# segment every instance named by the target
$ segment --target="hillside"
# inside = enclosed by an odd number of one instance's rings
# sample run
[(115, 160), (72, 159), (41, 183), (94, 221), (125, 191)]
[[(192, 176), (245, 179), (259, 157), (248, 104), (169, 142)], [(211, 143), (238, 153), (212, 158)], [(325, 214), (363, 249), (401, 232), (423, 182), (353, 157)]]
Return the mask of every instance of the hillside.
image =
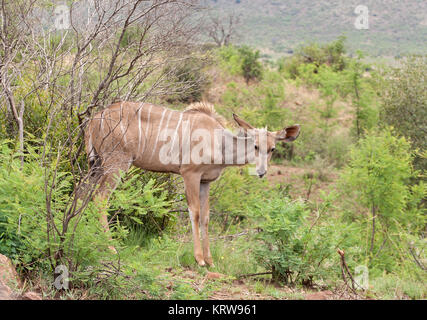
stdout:
[(205, 0), (212, 7), (215, 14), (227, 15), (233, 12), (240, 17), (239, 36), (238, 42), (252, 45), (261, 49), (263, 53), (275, 56), (290, 53), (302, 43), (313, 42), (328, 42), (343, 34), (347, 36), (350, 51), (362, 50), (373, 56), (396, 56), (407, 53), (421, 53), (427, 50), (427, 2), (422, 0), (408, 0), (400, 1), (384, 0), (378, 1), (368, 0), (363, 2), (369, 9), (369, 30), (357, 30), (354, 25), (357, 16), (353, 11), (362, 2), (353, 0), (310, 1), (306, 0)]
[[(307, 2), (237, 1), (210, 1), (226, 15), (236, 8), (242, 9), (241, 40), (262, 50), (233, 44), (221, 29), (227, 17), (201, 17), (201, 8), (190, 1), (91, 0), (95, 8), (69, 30), (61, 29), (75, 8), (59, 7), (63, 24), (44, 30), (44, 22), (33, 14), (45, 6), (45, 1), (4, 1), (0, 9), (0, 82), (0, 299), (21, 299), (29, 295), (42, 300), (144, 299), (174, 300), (155, 308), (157, 313), (167, 312), (167, 304), (180, 305), (175, 300), (270, 299), (427, 299), (427, 245), (426, 182), (427, 154), (427, 54), (398, 59), (383, 52), (381, 57), (347, 54), (367, 47), (351, 38), (344, 42), (341, 24), (352, 24), (351, 10), (336, 1), (332, 16), (348, 18), (330, 19), (331, 4), (322, 10), (323, 0), (312, 6)], [(416, 34), (420, 50), (423, 43), (420, 25), (421, 2), (410, 5), (385, 6), (388, 16), (377, 6), (370, 12), (384, 23), (403, 21), (396, 11), (418, 14), (400, 34)], [(379, 38), (378, 25), (371, 21), (372, 30), (359, 31), (361, 36), (372, 35), (371, 48), (380, 51), (394, 43), (392, 38)], [(201, 33), (211, 36), (217, 45), (199, 40)], [(378, 61), (395, 60), (397, 69)], [(394, 42), (405, 49), (403, 40)]]

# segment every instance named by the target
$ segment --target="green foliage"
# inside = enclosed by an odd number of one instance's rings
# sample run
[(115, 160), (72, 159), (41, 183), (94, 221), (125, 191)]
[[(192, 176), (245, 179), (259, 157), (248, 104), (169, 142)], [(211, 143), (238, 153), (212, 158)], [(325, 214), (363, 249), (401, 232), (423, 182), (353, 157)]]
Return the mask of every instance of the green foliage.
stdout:
[[(353, 195), (356, 203), (363, 206), (362, 215), (353, 209), (349, 213), (350, 221), (358, 220), (366, 231), (360, 244), (363, 249), (365, 261), (391, 271), (399, 263), (391, 257), (401, 254), (401, 250), (408, 252), (408, 235), (420, 236), (425, 223), (425, 216), (420, 202), (426, 193), (426, 186), (421, 183), (415, 187), (409, 187), (409, 180), (416, 175), (411, 166), (413, 157), (410, 147), (410, 143), (403, 137), (396, 137), (390, 128), (379, 132), (371, 131), (352, 148), (350, 155), (350, 162), (343, 172), (341, 179), (343, 188)], [(397, 250), (386, 250), (392, 246), (397, 245), (401, 248)]]
[[(162, 188), (162, 183), (157, 182), (152, 176), (144, 180), (134, 169), (112, 196), (110, 212), (121, 217), (113, 225), (110, 232), (106, 233), (99, 222), (100, 214), (98, 203), (90, 202), (84, 213), (70, 220), (67, 230), (62, 230), (63, 221), (72, 201), (72, 178), (69, 173), (58, 171), (55, 179), (50, 210), (56, 226), (51, 225), (48, 233), (45, 187), (45, 171), (39, 164), (39, 155), (27, 144), (26, 160), (22, 169), (19, 155), (11, 148), (14, 144), (4, 140), (0, 146), (0, 253), (10, 257), (21, 270), (29, 271), (36, 270), (40, 274), (45, 273), (50, 280), (57, 261), (53, 258), (60, 253), (60, 262), (68, 267), (73, 288), (90, 288), (90, 292), (98, 297), (122, 297), (135, 291), (135, 297), (141, 297), (142, 283), (151, 288), (153, 279), (149, 280), (151, 276), (146, 277), (146, 270), (136, 270), (130, 266), (124, 266), (119, 273), (110, 267), (116, 265), (117, 256), (108, 249), (113, 244), (121, 253), (123, 240), (128, 236), (129, 231), (142, 224), (140, 233), (147, 234), (160, 226), (160, 220), (166, 228), (173, 217), (169, 210), (170, 203), (168, 192)], [(143, 282), (137, 281), (140, 276), (145, 278)]]
[(334, 251), (334, 242), (333, 229), (329, 226), (321, 226), (318, 219), (308, 228), (308, 224), (310, 212), (305, 204), (301, 201), (295, 201), (275, 195), (261, 203), (254, 203), (251, 213), (257, 222), (257, 226), (261, 230), (255, 237), (258, 243), (254, 250), (255, 257), (264, 268), (272, 271), (274, 280), (291, 284), (301, 283), (307, 285), (312, 285), (314, 281), (321, 279), (326, 276), (327, 267), (324, 263)]
[[(0, 187), (1, 192), (0, 199), (0, 252), (10, 257), (27, 269), (31, 269), (35, 266), (47, 267), (52, 260), (49, 254), (53, 254), (61, 247), (71, 266), (77, 269), (79, 265), (87, 266), (98, 262), (103, 257), (109, 244), (108, 237), (102, 229), (98, 221), (99, 213), (92, 205), (86, 215), (81, 219), (74, 219), (69, 227), (70, 232), (66, 233), (61, 237), (57, 234), (53, 237), (54, 232), (50, 231), (48, 237), (46, 219), (47, 212), (46, 205), (44, 171), (37, 161), (38, 156), (31, 147), (27, 146), (29, 154), (22, 170), (20, 161), (7, 142), (3, 142), (1, 146)], [(70, 194), (72, 190), (71, 177), (68, 173), (58, 171), (52, 196), (55, 200), (52, 204), (51, 210), (56, 226), (62, 225), (64, 214), (70, 199)]]
[(219, 55), (223, 68), (227, 69), (228, 72), (233, 75), (239, 75), (243, 76), (248, 85), (250, 81), (255, 80), (260, 81), (263, 77), (263, 67), (260, 61), (260, 53), (258, 50), (254, 50), (247, 46), (243, 46), (239, 48), (238, 48), (231, 45), (222, 47), (219, 51)]
[(301, 75), (301, 67), (306, 64), (313, 65), (309, 72), (318, 73), (318, 68), (325, 65), (331, 67), (333, 71), (341, 71), (346, 68), (345, 47), (345, 37), (341, 36), (337, 40), (327, 44), (321, 45), (314, 43), (306, 46), (302, 46), (289, 58), (280, 61), (279, 66), (279, 71), (284, 72), (289, 78), (295, 79)]
[[(252, 175), (249, 175), (248, 168), (243, 169), (237, 168), (230, 168), (225, 171), (220, 179), (212, 184), (210, 195), (211, 210), (214, 212), (213, 219), (219, 219), (224, 231), (228, 228), (230, 224), (239, 222), (243, 220), (247, 217), (247, 202), (264, 199), (265, 195), (264, 191), (266, 190), (268, 181), (260, 179)], [(236, 199), (242, 199), (242, 201), (236, 201)]]
[(219, 61), (222, 68), (228, 70), (226, 71), (232, 75), (241, 75), (242, 69), (241, 71), (242, 58), (238, 50), (235, 46), (229, 45), (228, 46), (224, 46), (218, 49)]
[(141, 232), (145, 234), (157, 234), (163, 232), (176, 217), (170, 212), (171, 208), (171, 200), (165, 185), (172, 181), (157, 182), (153, 176), (148, 177), (144, 177), (145, 174), (135, 168), (127, 172), (126, 176), (111, 196), (109, 208), (110, 215), (117, 215), (129, 228), (136, 228)]
[[(283, 128), (289, 121), (291, 115), (289, 111), (281, 107), (281, 103), (285, 100), (285, 91), (283, 79), (275, 72), (271, 72), (265, 71), (263, 80), (258, 83), (256, 87), (251, 87), (250, 90), (247, 86), (232, 82), (228, 83), (226, 89), (221, 98), (223, 104), (229, 109), (238, 114), (250, 123), (256, 127), (265, 127), (267, 124), (269, 130), (278, 130)], [(223, 111), (220, 105), (217, 109), (219, 112)]]
[(364, 71), (370, 68), (370, 67), (362, 62), (363, 55), (359, 51), (357, 59), (349, 59), (347, 69), (343, 72), (346, 79), (345, 83), (350, 96), (351, 96), (355, 115), (354, 124), (354, 128), (353, 130), (357, 138), (360, 138), (364, 131), (374, 128), (378, 122), (378, 112), (375, 101), (376, 89), (374, 85), (370, 79), (364, 77)]
[(258, 50), (254, 51), (248, 47), (245, 46), (241, 48), (240, 47), (239, 52), (241, 56), (241, 62), (242, 60), (241, 66), (242, 74), (247, 84), (252, 80), (262, 80), (262, 64), (258, 61), (260, 54)]
[(386, 276), (379, 278), (373, 280), (371, 284), (374, 292), (378, 298), (387, 300), (406, 299), (414, 299), (419, 300), (426, 299), (427, 295), (427, 288), (424, 284), (420, 286), (420, 283), (411, 279), (404, 278), (394, 275), (386, 275)]
[[(426, 77), (427, 69), (427, 56), (412, 56), (401, 60), (401, 66), (386, 72), (382, 84), (382, 102), (380, 116), (381, 121), (394, 127), (398, 133), (410, 139), (413, 147), (419, 149), (421, 152), (427, 149), (427, 141), (426, 137), (427, 129), (427, 81)], [(427, 165), (427, 161), (418, 155), (414, 158), (417, 169), (425, 169)]]
[(45, 199), (44, 195), (42, 171), (39, 165), (35, 163), (25, 167), (21, 172), (20, 167), (20, 161), (10, 148), (11, 143), (7, 142), (3, 142), (0, 146), (0, 224), (0, 253), (22, 263), (29, 263), (41, 256), (46, 249), (47, 246), (43, 220), (43, 212)]

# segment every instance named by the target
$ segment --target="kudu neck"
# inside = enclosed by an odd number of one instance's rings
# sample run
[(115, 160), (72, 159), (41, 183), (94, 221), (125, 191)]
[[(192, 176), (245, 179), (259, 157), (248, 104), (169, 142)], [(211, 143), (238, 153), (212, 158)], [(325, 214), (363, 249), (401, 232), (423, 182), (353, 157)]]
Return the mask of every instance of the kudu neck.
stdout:
[(250, 163), (254, 163), (255, 158), (254, 147), (254, 140), (251, 136), (247, 135), (235, 135), (230, 132), (226, 132), (226, 141), (228, 138), (228, 142), (223, 150), (223, 157), (225, 166), (241, 166)]

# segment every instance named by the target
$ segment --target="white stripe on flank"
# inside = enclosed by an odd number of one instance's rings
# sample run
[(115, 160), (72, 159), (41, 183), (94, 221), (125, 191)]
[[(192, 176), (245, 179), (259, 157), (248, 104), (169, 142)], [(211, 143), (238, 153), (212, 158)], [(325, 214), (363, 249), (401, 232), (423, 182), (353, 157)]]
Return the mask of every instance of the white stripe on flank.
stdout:
[[(171, 117), (174, 112), (175, 114), (175, 111), (173, 110), (168, 110), (171, 111), (169, 114), (165, 127), (165, 129), (168, 129), (169, 124), (170, 120)], [(157, 142), (156, 143), (157, 145)]]
[(92, 140), (92, 132), (90, 132), (89, 135), (89, 143), (88, 147), (89, 153), (89, 162), (93, 160), (92, 159), (96, 158), (96, 156), (93, 145)]
[(103, 126), (104, 116), (104, 112), (105, 110), (101, 112), (100, 129), (101, 133), (103, 133)]
[(157, 145), (161, 130), (162, 130), (162, 125), (165, 113), (169, 110), (168, 109), (164, 109), (163, 113), (162, 114), (161, 120), (159, 124), (157, 136), (154, 147), (152, 151), (151, 157), (150, 158), (150, 162), (156, 150)]
[(141, 109), (143, 108), (143, 104), (141, 104), (137, 114), (138, 120), (138, 130), (139, 128), (138, 135), (138, 149), (137, 158), (140, 153), (141, 139), (142, 139), (141, 130), (142, 132), (141, 123)]

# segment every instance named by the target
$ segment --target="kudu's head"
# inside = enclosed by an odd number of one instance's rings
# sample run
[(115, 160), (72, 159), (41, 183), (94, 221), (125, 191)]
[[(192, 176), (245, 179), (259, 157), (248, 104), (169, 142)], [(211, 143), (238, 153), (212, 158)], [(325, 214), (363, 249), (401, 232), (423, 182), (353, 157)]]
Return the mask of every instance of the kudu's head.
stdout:
[[(257, 175), (261, 178), (267, 173), (268, 163), (270, 161), (272, 154), (275, 149), (276, 142), (279, 141), (290, 142), (295, 140), (298, 136), (300, 132), (300, 126), (298, 125), (291, 126), (278, 131), (272, 132), (269, 131), (265, 128), (255, 128), (247, 122), (239, 117), (235, 114), (232, 115), (234, 119), (246, 135), (251, 137), (254, 142), (253, 148), (255, 159), (256, 171)], [(249, 153), (252, 150), (248, 150)]]

